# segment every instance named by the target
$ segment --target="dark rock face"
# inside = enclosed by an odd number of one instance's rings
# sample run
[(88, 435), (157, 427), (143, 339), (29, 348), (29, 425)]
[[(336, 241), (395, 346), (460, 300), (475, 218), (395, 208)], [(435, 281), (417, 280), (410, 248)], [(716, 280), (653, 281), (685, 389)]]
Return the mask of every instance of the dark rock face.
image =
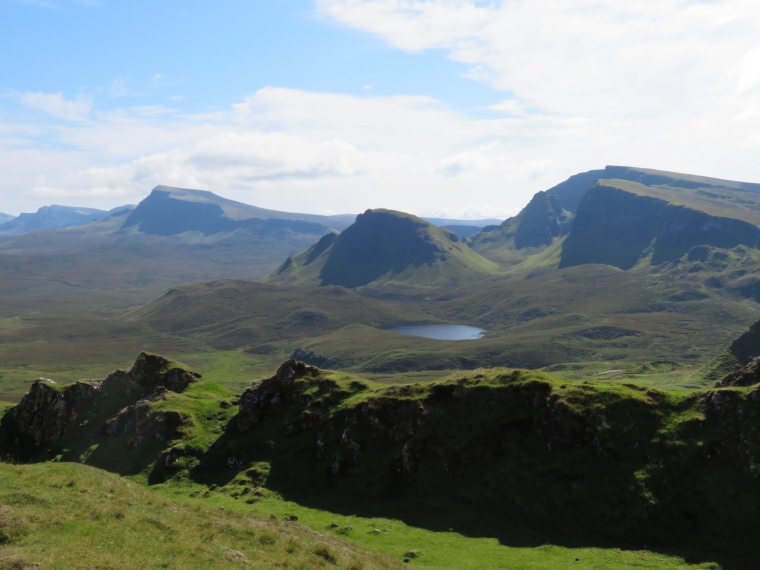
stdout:
[(527, 247), (533, 247), (550, 245), (555, 237), (561, 236), (570, 218), (564, 212), (557, 196), (544, 192), (537, 192), (520, 214), (521, 220), (515, 235), (515, 248), (520, 249)]
[(163, 391), (182, 392), (201, 375), (184, 369), (158, 355), (142, 353), (129, 371), (116, 371), (100, 382), (91, 384), (79, 382), (61, 388), (50, 380), (40, 379), (34, 382), (28, 394), (23, 397), (20, 403), (5, 414), (0, 425), (4, 431), (10, 433), (20, 446), (30, 443), (40, 448), (57, 443), (68, 432), (88, 422), (95, 413), (117, 412), (122, 408), (129, 406), (140, 400), (155, 398)]
[[(457, 518), (465, 507), (483, 517), (557, 536), (574, 536), (629, 545), (693, 545), (696, 539), (722, 547), (736, 538), (736, 548), (755, 543), (745, 524), (755, 518), (760, 502), (760, 388), (744, 392), (728, 389), (698, 392), (684, 400), (672, 399), (667, 393), (643, 387), (584, 384), (562, 385), (528, 378), (519, 370), (478, 381), (479, 374), (441, 383), (387, 387), (351, 405), (344, 400), (356, 392), (338, 392), (318, 370), (289, 361), (276, 376), (254, 387), (241, 402), (241, 415), (246, 409), (246, 442), (255, 442), (259, 422), (271, 445), (267, 452), (272, 467), (267, 484), (284, 492), (299, 493), (307, 476), (312, 499), (322, 493), (379, 499), (384, 505), (393, 500), (442, 510), (441, 500), (452, 507), (448, 514)], [(334, 396), (329, 407), (319, 407), (330, 394)], [(244, 458), (247, 452), (244, 445), (233, 451)]]
[(729, 374), (721, 380), (717, 382), (716, 387), (721, 387), (734, 386), (745, 387), (760, 383), (760, 358), (756, 357), (749, 359), (744, 366), (738, 366)]
[(571, 230), (563, 246), (560, 268), (589, 263), (609, 264), (622, 269), (629, 269), (637, 263), (650, 247), (652, 252), (651, 264), (655, 265), (680, 258), (694, 247), (704, 245), (729, 249), (742, 244), (754, 248), (760, 244), (760, 229), (752, 224), (737, 219), (714, 216), (701, 211), (671, 204), (663, 200), (647, 196), (639, 195), (616, 188), (598, 184), (586, 193), (581, 201)]
[(261, 381), (243, 393), (240, 399), (237, 419), (238, 429), (242, 432), (249, 430), (257, 423), (293, 401), (297, 397), (304, 386), (295, 384), (295, 380), (308, 376), (316, 376), (320, 373), (317, 368), (291, 359), (282, 364), (274, 376)]
[(55, 443), (62, 437), (64, 433), (96, 399), (97, 390), (95, 386), (79, 382), (63, 390), (49, 380), (41, 378), (33, 383), (29, 392), (16, 407), (12, 408), (2, 419), (2, 428), (11, 428), (16, 432), (27, 436), (37, 446)]

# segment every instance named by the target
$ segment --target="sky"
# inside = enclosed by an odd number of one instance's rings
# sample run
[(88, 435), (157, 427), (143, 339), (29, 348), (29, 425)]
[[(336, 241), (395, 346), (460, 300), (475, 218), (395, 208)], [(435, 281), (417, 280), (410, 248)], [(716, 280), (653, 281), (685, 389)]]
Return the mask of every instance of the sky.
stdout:
[(751, 0), (309, 0), (0, 0), (0, 212), (14, 215), (51, 204), (108, 208), (141, 201), (158, 184), (208, 190), (237, 201), (278, 210), (330, 214), (384, 207), (421, 215), (466, 218), (507, 217), (519, 211), (536, 191), (545, 190), (576, 173), (611, 164), (651, 168), (760, 183), (760, 2)]

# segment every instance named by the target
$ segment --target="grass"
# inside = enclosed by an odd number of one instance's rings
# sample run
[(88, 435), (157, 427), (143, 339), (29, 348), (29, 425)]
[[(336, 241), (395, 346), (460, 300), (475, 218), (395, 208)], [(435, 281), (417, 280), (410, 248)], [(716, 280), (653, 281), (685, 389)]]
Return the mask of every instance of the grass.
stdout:
[(110, 568), (114, 569), (153, 568), (226, 568), (243, 566), (297, 568), (389, 568), (401, 566), (389, 557), (369, 552), (325, 533), (319, 534), (295, 523), (288, 524), (198, 501), (191, 504), (174, 501), (150, 491), (131, 481), (90, 467), (66, 463), (48, 463), (28, 466), (0, 465), (0, 568)]
[(249, 505), (226, 488), (218, 488), (202, 499), (194, 498), (189, 488), (180, 488), (164, 485), (155, 489), (158, 493), (182, 504), (193, 505), (200, 500), (213, 507), (222, 506), (227, 510), (242, 513), (252, 513), (260, 517), (274, 516), (279, 519), (296, 515), (299, 523), (307, 526), (316, 532), (330, 535), (354, 545), (361, 549), (381, 553), (395, 560), (409, 559), (408, 565), (412, 567), (445, 568), (532, 568), (536, 569), (577, 568), (580, 562), (584, 568), (720, 568), (715, 563), (689, 564), (683, 558), (638, 550), (623, 550), (615, 548), (573, 548), (549, 544), (518, 547), (502, 544), (495, 538), (467, 536), (455, 530), (438, 532), (406, 524), (395, 518), (349, 515), (312, 508), (282, 499), (276, 493), (266, 492)]

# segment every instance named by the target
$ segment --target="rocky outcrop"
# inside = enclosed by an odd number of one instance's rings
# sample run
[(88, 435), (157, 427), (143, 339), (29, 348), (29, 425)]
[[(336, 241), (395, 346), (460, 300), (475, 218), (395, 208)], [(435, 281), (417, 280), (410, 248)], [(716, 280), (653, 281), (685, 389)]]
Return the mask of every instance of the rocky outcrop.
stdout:
[(287, 405), (291, 405), (308, 388), (308, 383), (296, 383), (297, 380), (307, 377), (318, 377), (320, 373), (318, 368), (291, 359), (282, 364), (274, 376), (260, 381), (244, 392), (240, 398), (237, 420), (238, 429), (242, 432), (249, 430), (257, 423), (281, 409)]
[[(117, 414), (123, 408), (134, 405), (139, 401), (155, 399), (164, 391), (183, 392), (191, 382), (195, 381), (201, 376), (161, 356), (141, 352), (130, 371), (117, 370), (101, 382), (88, 383), (78, 382), (72, 385), (60, 386), (48, 379), (39, 379), (33, 383), (28, 394), (24, 396), (18, 405), (10, 409), (3, 417), (0, 426), (5, 433), (10, 435), (11, 447), (22, 448), (31, 443), (36, 447), (48, 447), (60, 441), (67, 433), (88, 424), (97, 418), (107, 418)], [(103, 425), (102, 431), (106, 432), (119, 428)], [(123, 424), (124, 420), (116, 420), (116, 426)]]
[(69, 427), (79, 421), (96, 400), (97, 388), (93, 385), (79, 382), (63, 389), (50, 379), (40, 378), (33, 383), (28, 393), (19, 404), (7, 412), (0, 424), (2, 428), (12, 430), (19, 436), (25, 436), (37, 446), (54, 443), (58, 441)]
[(755, 357), (749, 359), (744, 366), (737, 366), (732, 372), (716, 383), (716, 387), (726, 387), (730, 386), (745, 387), (760, 383), (760, 358)]
[[(412, 504), (429, 513), (430, 509), (457, 520), (466, 512), (485, 520), (539, 530), (543, 536), (573, 536), (628, 545), (689, 544), (697, 537), (718, 544), (741, 534), (760, 506), (760, 493), (755, 492), (760, 475), (760, 388), (743, 392), (729, 388), (700, 392), (683, 399), (652, 388), (608, 383), (575, 383), (524, 371), (488, 371), (430, 384), (370, 388), (340, 377), (289, 360), (274, 377), (258, 383), (241, 399), (238, 440), (227, 439), (223, 457), (235, 456), (242, 469), (265, 454), (270, 465), (267, 486), (297, 496), (307, 492), (310, 501), (328, 492), (359, 501), (377, 499), (387, 508), (392, 503)], [(224, 459), (207, 457), (208, 464)]]

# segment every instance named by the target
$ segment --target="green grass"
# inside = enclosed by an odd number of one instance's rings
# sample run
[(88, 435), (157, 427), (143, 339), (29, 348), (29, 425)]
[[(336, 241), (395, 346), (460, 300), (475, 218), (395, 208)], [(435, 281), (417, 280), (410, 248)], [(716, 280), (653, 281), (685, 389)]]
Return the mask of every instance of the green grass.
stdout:
[(62, 462), (26, 466), (0, 465), (0, 568), (103, 568), (122, 569), (147, 568), (214, 568), (278, 566), (288, 568), (389, 568), (401, 566), (389, 557), (369, 552), (325, 533), (318, 534), (298, 524), (281, 522), (199, 501), (192, 504), (170, 500), (126, 479), (85, 466)]
[(579, 563), (584, 568), (720, 568), (715, 563), (689, 564), (683, 558), (639, 550), (624, 550), (613, 548), (568, 547), (549, 544), (517, 547), (502, 544), (495, 538), (468, 536), (454, 530), (437, 532), (409, 525), (398, 519), (383, 517), (365, 517), (343, 514), (307, 507), (281, 498), (275, 493), (265, 492), (249, 505), (242, 496), (235, 496), (235, 491), (219, 487), (199, 500), (190, 488), (179, 488), (165, 485), (155, 488), (159, 493), (182, 504), (193, 505), (200, 501), (214, 507), (220, 506), (237, 513), (251, 513), (264, 518), (273, 515), (278, 519), (296, 515), (299, 523), (307, 526), (316, 532), (330, 535), (355, 545), (360, 549), (378, 552), (397, 560), (409, 557), (409, 566), (426, 568), (502, 568), (529, 569), (577, 568)]

